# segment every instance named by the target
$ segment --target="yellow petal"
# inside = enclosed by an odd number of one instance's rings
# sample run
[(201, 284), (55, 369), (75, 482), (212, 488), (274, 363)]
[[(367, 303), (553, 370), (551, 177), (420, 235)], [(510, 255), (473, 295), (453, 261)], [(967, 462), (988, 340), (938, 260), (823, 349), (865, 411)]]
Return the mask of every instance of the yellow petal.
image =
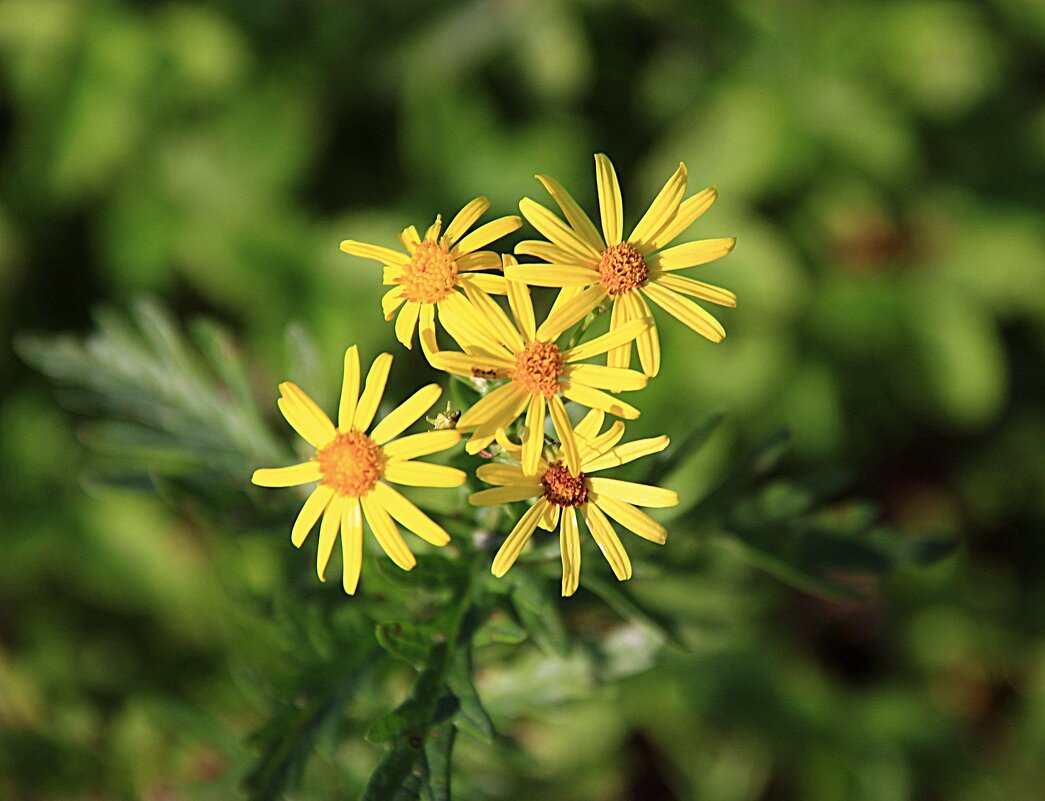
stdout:
[(464, 206), (457, 214), (446, 228), (443, 238), (448, 247), (452, 247), (487, 210), (491, 205), (486, 197), (477, 197)]
[(638, 483), (600, 477), (590, 477), (590, 481), (592, 490), (600, 495), (612, 498), (640, 506), (654, 508), (672, 507), (678, 504), (679, 498), (676, 492), (662, 488)]
[(266, 487), (291, 487), (309, 483), (321, 479), (321, 473), (318, 462), (314, 461), (302, 463), (280, 468), (263, 468), (254, 471), (251, 481), (256, 485)]
[(389, 460), (385, 467), (384, 478), (393, 483), (409, 486), (428, 487), (456, 487), (462, 485), (466, 478), (466, 474), (461, 470), (447, 466), (413, 461)]
[(595, 472), (625, 464), (637, 459), (663, 451), (669, 443), (669, 439), (666, 435), (638, 440), (616, 447), (590, 460), (584, 460), (583, 469), (586, 473)]
[(509, 280), (532, 286), (547, 287), (586, 287), (599, 281), (598, 273), (590, 267), (567, 264), (526, 264), (505, 269), (505, 275)]
[(644, 254), (650, 251), (649, 244), (670, 222), (676, 215), (685, 192), (688, 177), (685, 165), (680, 163), (679, 168), (666, 184), (651, 204), (646, 213), (636, 226), (628, 240), (634, 247)]
[(539, 469), (544, 442), (545, 414), (545, 400), (543, 396), (535, 394), (530, 397), (525, 423), (525, 438), (522, 444), (522, 468), (525, 475), (535, 475)]
[(343, 375), (343, 381), (339, 403), (338, 422), (340, 429), (346, 431), (351, 429), (359, 394), (360, 376), (360, 367), (357, 346), (353, 345), (346, 350), (344, 358)]
[(299, 549), (333, 496), (333, 490), (320, 484), (311, 494), (305, 502), (296, 519), (292, 529), (292, 544)]
[(407, 529), (434, 546), (441, 547), (446, 545), (450, 541), (450, 537), (444, 529), (433, 521), (415, 505), (392, 487), (382, 482), (378, 482), (375, 486), (372, 495), (389, 512), (394, 519)]
[(408, 349), (412, 349), (412, 340), (419, 316), (421, 304), (416, 302), (407, 302), (400, 311), (396, 320), (395, 327), (396, 338)]
[(492, 413), (489, 419), (477, 425), (471, 438), (466, 446), (466, 451), (471, 454), (475, 454), (484, 449), (493, 441), (498, 430), (502, 430), (515, 421), (527, 406), (529, 395), (525, 390), (518, 386), (514, 386), (515, 394), (507, 397), (505, 403)]
[(403, 266), (409, 262), (409, 256), (390, 249), (386, 247), (350, 240), (345, 240), (340, 243), (340, 250), (348, 254), (377, 261), (385, 265), (392, 265)]
[(581, 509), (590, 532), (606, 558), (619, 581), (630, 579), (632, 575), (632, 567), (628, 556), (611, 524), (601, 510), (593, 503), (584, 503)]
[(372, 431), (371, 437), (378, 445), (382, 445), (397, 436), (414, 423), (432, 407), (442, 394), (442, 387), (437, 384), (431, 384), (420, 389), (386, 416)]
[(601, 251), (605, 245), (597, 230), (589, 217), (566, 189), (553, 178), (543, 175), (536, 175), (537, 179), (541, 182), (560, 208), (567, 221), (577, 235), (595, 250)]
[(478, 377), (494, 379), (507, 377), (509, 371), (514, 368), (514, 363), (504, 356), (485, 351), (477, 355), (445, 351), (441, 351), (432, 355), (431, 363), (435, 368), (452, 374), (471, 378)]
[(528, 198), (524, 198), (520, 203), (520, 209), (523, 215), (537, 231), (552, 243), (572, 254), (585, 262), (597, 261), (601, 255), (600, 251), (588, 244), (575, 233), (555, 215), (543, 206)]
[(513, 350), (521, 350), (524, 344), (518, 331), (498, 304), (486, 293), (472, 284), (466, 283), (461, 286), (466, 296), (485, 323), (489, 333), (493, 334), (497, 342)]
[[(629, 316), (630, 309), (625, 299), (635, 293), (627, 292), (613, 298), (609, 329), (615, 330), (634, 317)], [(628, 341), (607, 351), (607, 366), (623, 368), (629, 368), (631, 361), (632, 342)]]
[(482, 249), (491, 243), (519, 229), (523, 223), (519, 216), (506, 216), (487, 223), (472, 232), (460, 240), (452, 252), (454, 256), (463, 255)]
[(609, 390), (613, 392), (632, 391), (644, 388), (647, 384), (648, 379), (644, 374), (634, 370), (590, 364), (567, 365), (564, 375), (570, 381), (601, 389)]
[(566, 398), (588, 408), (601, 410), (625, 419), (637, 419), (640, 415), (639, 410), (609, 394), (583, 385), (568, 383), (563, 386), (562, 394)]
[(568, 415), (561, 399), (557, 396), (552, 396), (548, 401), (549, 411), (561, 444), (564, 461), (571, 474), (577, 476), (580, 472), (580, 460), (578, 447)]
[(425, 241), (435, 242), (438, 238), (442, 229), (442, 218), (440, 214), (437, 214), (433, 224), (426, 230)]
[(444, 429), (411, 435), (388, 443), (382, 447), (387, 457), (404, 461), (421, 457), (445, 450), (452, 447), (460, 441), (461, 433), (454, 429)]
[(602, 224), (606, 245), (611, 246), (618, 244), (622, 241), (623, 229), (623, 208), (621, 191), (615, 170), (608, 157), (603, 154), (595, 154), (597, 186)]
[(676, 215), (649, 243), (651, 250), (659, 250), (668, 244), (680, 235), (713, 204), (718, 195), (715, 187), (709, 187), (682, 202)]
[(562, 356), (567, 363), (578, 362), (601, 354), (620, 345), (633, 340), (651, 325), (652, 320), (648, 318), (631, 320), (614, 328), (602, 335), (563, 352)]
[(540, 518), (544, 513), (548, 503), (545, 499), (541, 498), (522, 516), (496, 554), (491, 569), (494, 576), (502, 577), (515, 562), (533, 533)]
[(716, 260), (730, 253), (735, 247), (736, 239), (731, 237), (694, 241), (676, 246), (646, 257), (647, 265), (651, 271), (672, 271), (700, 265)]
[(563, 570), (561, 592), (563, 597), (572, 596), (578, 588), (581, 556), (579, 535), (575, 509), (571, 507), (562, 509), (560, 528), (560, 547)]
[(340, 529), (343, 509), (346, 501), (345, 496), (335, 495), (325, 509), (320, 527), (320, 537), (317, 552), (317, 561), (316, 565), (317, 575), (321, 581), (325, 581), (325, 571)]
[(400, 241), (409, 253), (413, 253), (420, 241), (420, 237), (415, 226), (411, 225), (405, 228), (399, 235)]
[(382, 297), (381, 303), (383, 316), (386, 321), (391, 320), (395, 313), (396, 309), (405, 302), (405, 297), (401, 286), (397, 285), (385, 293)]
[(387, 353), (382, 353), (375, 359), (368, 374), (362, 394), (356, 408), (352, 427), (354, 431), (365, 432), (373, 420), (383, 395), (393, 356)]
[(515, 418), (509, 416), (516, 405), (518, 397), (527, 393), (512, 382), (494, 390), (478, 401), (459, 418), (457, 426), (459, 430), (468, 430), (489, 422), (497, 423), (499, 427), (506, 427)]
[(576, 266), (589, 266), (593, 263), (591, 259), (583, 259), (549, 242), (541, 240), (526, 240), (519, 243), (514, 249), (515, 256), (522, 255), (531, 256), (550, 263), (575, 265)]
[(418, 324), (421, 347), (426, 360), (431, 363), (432, 355), (439, 352), (435, 324), (436, 304), (422, 304), (420, 308), (419, 322)]
[(721, 342), (725, 336), (725, 331), (721, 324), (708, 312), (693, 302), (657, 284), (647, 284), (643, 289), (647, 297), (667, 312), (699, 334), (713, 342)]
[(336, 433), (332, 422), (311, 398), (292, 382), (284, 382), (278, 386), (282, 396), (276, 403), (289, 423), (309, 444), (318, 449), (323, 447), (333, 440)]
[(727, 307), (735, 307), (737, 302), (736, 295), (730, 291), (719, 287), (682, 276), (666, 273), (651, 275), (650, 282), (655, 283), (676, 292)]
[(518, 329), (526, 343), (533, 341), (536, 331), (535, 317), (529, 288), (524, 284), (511, 279), (509, 273), (518, 267), (506, 264), (505, 269), (506, 275), (509, 279), (507, 283), (507, 298)]
[(607, 296), (605, 291), (600, 285), (596, 284), (580, 292), (562, 303), (556, 303), (545, 320), (538, 329), (536, 333), (536, 338), (545, 341), (552, 342), (560, 336), (564, 331), (580, 321), (597, 306), (605, 300)]
[(637, 535), (657, 544), (663, 544), (666, 540), (666, 529), (660, 524), (643, 512), (628, 504), (606, 496), (597, 496), (593, 498), (589, 495), (589, 501), (594, 503), (608, 515)]
[(455, 259), (459, 272), (467, 272), (481, 270), (500, 270), (501, 266), (501, 259), (499, 255), (491, 251), (479, 251), (459, 256)]
[(486, 483), (497, 485), (508, 485), (534, 487), (540, 485), (540, 478), (536, 476), (526, 476), (523, 472), (521, 466), (502, 463), (488, 463), (478, 467), (476, 471), (477, 478)]
[(582, 454), (582, 464), (586, 464), (607, 452), (617, 445), (623, 437), (625, 432), (624, 424), (620, 421), (615, 421), (605, 432), (587, 441)]
[(605, 416), (603, 412), (597, 409), (591, 409), (574, 429), (576, 435), (587, 442), (591, 440), (597, 435), (603, 424)]
[(538, 521), (538, 526), (547, 531), (554, 531), (559, 522), (561, 506), (549, 504), (545, 512)]
[(372, 492), (360, 499), (364, 515), (380, 546), (396, 565), (405, 570), (411, 570), (416, 564), (416, 559), (406, 544), (388, 512)]
[(362, 518), (360, 504), (358, 498), (347, 498), (342, 510), (342, 535), (341, 539), (343, 563), (343, 587), (345, 592), (350, 595), (354, 594), (358, 586), (362, 560)]
[[(652, 325), (635, 339), (635, 344), (638, 352), (640, 364), (645, 374), (649, 377), (656, 376), (659, 371), (661, 360), (659, 336), (656, 325)], [(649, 308), (639, 291), (633, 291), (621, 296), (625, 303), (630, 318), (653, 318)]]
[(474, 506), (483, 506), (500, 505), (536, 497), (543, 493), (543, 488), (539, 485), (533, 486), (518, 485), (491, 488), (474, 493), (469, 497), (469, 503)]
[(483, 317), (472, 303), (461, 292), (453, 292), (438, 303), (439, 312), (445, 328), (456, 339), (462, 347), (471, 346), (478, 346), (495, 352), (501, 344), (499, 336)]
[[(461, 286), (470, 284), (489, 294), (504, 295), (507, 293), (507, 280), (501, 275), (469, 272), (458, 275), (458, 281)], [(501, 261), (498, 257), (498, 265)]]

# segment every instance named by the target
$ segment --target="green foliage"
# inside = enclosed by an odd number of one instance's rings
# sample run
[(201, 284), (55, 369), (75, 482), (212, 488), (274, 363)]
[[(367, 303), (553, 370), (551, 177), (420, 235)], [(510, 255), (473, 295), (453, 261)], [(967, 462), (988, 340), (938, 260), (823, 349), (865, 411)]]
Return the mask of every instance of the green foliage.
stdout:
[[(8, 349), (0, 349), (1, 487), (0, 798), (356, 798), (386, 752), (382, 797), (450, 798), (464, 798), (875, 801), (1035, 798), (1045, 782), (1045, 661), (1041, 653), (1045, 476), (1041, 373), (1045, 291), (1040, 182), (1045, 124), (1035, 107), (1045, 16), (1030, 0), (789, 5), (608, 3), (293, 4), (0, 0), (0, 327), (22, 357), (52, 379), (59, 399)], [(681, 158), (693, 185), (717, 184), (721, 197), (691, 236), (738, 235), (736, 252), (696, 276), (736, 291), (740, 306), (722, 314), (729, 338), (716, 347), (665, 324), (663, 350), (681, 359), (650, 383), (628, 436), (672, 435), (672, 448), (621, 473), (638, 481), (665, 482), (684, 497), (664, 548), (629, 540), (636, 577), (620, 585), (587, 543), (581, 591), (567, 603), (559, 599), (553, 540), (538, 531), (533, 554), (502, 581), (478, 581), (469, 649), (455, 649), (436, 703), (410, 725), (428, 730), (420, 750), (393, 733), (386, 751), (363, 735), (411, 694), (447, 624), (437, 616), (469, 573), (459, 562), (424, 552), (411, 574), (368, 555), (359, 599), (315, 582), (311, 541), (300, 553), (286, 545), (294, 495), (249, 490), (250, 469), (294, 458), (273, 424), (275, 381), (288, 377), (331, 399), (338, 356), (349, 341), (371, 354), (392, 348), (378, 308), (380, 276), (337, 253), (339, 239), (358, 236), (390, 245), (405, 224), (425, 225), (482, 192), (506, 215), (523, 194), (542, 199), (533, 172), (553, 174), (592, 210), (591, 152), (608, 151), (622, 174), (627, 225)], [(473, 522), (450, 512), (445, 523), (464, 553), (487, 564), (513, 509)], [(399, 395), (418, 386), (423, 360), (398, 348), (392, 382)], [(389, 656), (396, 628), (422, 632), (407, 660)], [(447, 395), (459, 409), (475, 402), (474, 386), (454, 380)], [(186, 335), (173, 322), (202, 313)], [(145, 290), (172, 306), (134, 301)]]

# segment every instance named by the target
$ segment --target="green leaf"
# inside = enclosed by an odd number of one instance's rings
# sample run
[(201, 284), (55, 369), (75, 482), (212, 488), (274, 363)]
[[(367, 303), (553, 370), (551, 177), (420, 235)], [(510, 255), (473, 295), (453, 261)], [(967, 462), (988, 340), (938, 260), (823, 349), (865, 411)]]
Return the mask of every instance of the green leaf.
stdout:
[(509, 573), (512, 588), (511, 597), (515, 609), (520, 621), (540, 648), (549, 655), (564, 656), (568, 655), (570, 648), (570, 641), (560, 614), (554, 600), (555, 596), (530, 573), (522, 570), (517, 570)]
[(612, 609), (625, 619), (651, 629), (667, 641), (684, 650), (688, 649), (674, 622), (668, 617), (650, 609), (636, 599), (626, 586), (618, 582), (611, 582), (594, 574), (584, 577), (584, 587), (601, 598)]
[(504, 613), (494, 612), (477, 631), (473, 639), (474, 648), (494, 643), (512, 645), (518, 644), (526, 640), (528, 636), (527, 631)]
[(422, 789), (428, 777), (428, 770), (423, 749), (423, 742), (419, 739), (400, 741), (386, 753), (372, 772), (363, 791), (360, 801), (415, 801), (421, 797)]
[(457, 731), (455, 724), (448, 720), (433, 728), (425, 744), (425, 753), (428, 769), (427, 795), (431, 801), (451, 801), (451, 773), (452, 753)]
[(639, 480), (651, 484), (657, 484), (677, 466), (701, 449), (722, 422), (725, 416), (723, 412), (714, 412), (704, 418), (679, 441), (672, 442), (666, 450), (643, 462), (645, 469)]
[(375, 632), (377, 641), (387, 652), (417, 667), (422, 667), (427, 662), (432, 645), (432, 632), (430, 627), (408, 623), (396, 623), (379, 623)]
[(466, 648), (460, 648), (455, 657), (447, 677), (449, 688), (456, 698), (459, 705), (456, 720), (460, 728), (483, 742), (492, 743), (495, 733), (493, 724), (480, 699), (472, 679), (472, 671), (471, 658)]

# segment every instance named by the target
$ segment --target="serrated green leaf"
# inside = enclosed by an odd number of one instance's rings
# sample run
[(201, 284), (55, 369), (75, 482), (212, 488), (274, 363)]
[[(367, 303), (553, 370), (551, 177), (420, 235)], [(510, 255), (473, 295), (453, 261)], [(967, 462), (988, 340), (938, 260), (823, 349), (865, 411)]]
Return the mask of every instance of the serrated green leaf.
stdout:
[(452, 721), (448, 720), (433, 728), (425, 744), (425, 756), (427, 761), (428, 773), (427, 795), (431, 801), (451, 801), (451, 775), (452, 753), (457, 731), (457, 727)]
[(448, 687), (455, 696), (459, 705), (456, 720), (460, 728), (483, 742), (492, 743), (495, 732), (492, 721), (484, 707), (472, 680), (472, 668), (470, 656), (465, 648), (458, 650), (447, 676)]

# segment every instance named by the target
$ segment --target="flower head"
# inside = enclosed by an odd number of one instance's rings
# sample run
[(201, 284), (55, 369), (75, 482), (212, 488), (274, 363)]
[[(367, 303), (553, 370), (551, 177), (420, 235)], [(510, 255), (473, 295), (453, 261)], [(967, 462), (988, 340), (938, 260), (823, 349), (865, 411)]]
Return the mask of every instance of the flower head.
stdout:
[(443, 390), (435, 384), (424, 387), (392, 411), (367, 434), (381, 401), (392, 360), (388, 353), (379, 355), (370, 369), (361, 396), (358, 350), (354, 345), (346, 351), (337, 426), (294, 382), (281, 383), (278, 405), (286, 420), (315, 450), (315, 455), (306, 462), (286, 467), (257, 469), (251, 478), (254, 484), (269, 487), (289, 487), (317, 482), (292, 527), (292, 543), (299, 548), (321, 517), (316, 573), (322, 581), (338, 534), (342, 533), (343, 587), (351, 595), (357, 589), (362, 559), (362, 522), (365, 518), (382, 549), (400, 567), (409, 571), (417, 562), (401, 535), (395, 520), (434, 546), (443, 546), (451, 539), (445, 531), (389, 484), (435, 487), (458, 487), (466, 480), (463, 470), (412, 460), (450, 448), (459, 441), (461, 435), (451, 428), (396, 438), (434, 405)]
[[(434, 367), (462, 376), (506, 380), (504, 384), (483, 397), (457, 420), (458, 429), (474, 432), (465, 449), (474, 454), (487, 446), (495, 437), (498, 430), (505, 429), (525, 411), (525, 431), (521, 461), (526, 475), (536, 474), (544, 441), (546, 412), (550, 417), (562, 444), (565, 464), (575, 475), (580, 469), (579, 452), (563, 399), (629, 419), (637, 418), (640, 411), (607, 393), (641, 389), (648, 381), (642, 373), (621, 367), (580, 363), (630, 341), (647, 329), (652, 321), (646, 318), (632, 320), (610, 332), (572, 348), (560, 349), (555, 340), (589, 311), (588, 292), (554, 306), (543, 323), (537, 328), (529, 289), (519, 282), (507, 281), (507, 291), (514, 324), (490, 297), (468, 307), (461, 316), (462, 331), (455, 335), (464, 352), (441, 351), (430, 358)], [(516, 263), (513, 257), (504, 256), (506, 270)]]
[[(564, 300), (586, 289), (596, 290), (587, 294), (588, 311), (609, 298), (612, 302), (611, 329), (650, 315), (646, 298), (712, 342), (722, 341), (726, 332), (718, 321), (689, 297), (724, 306), (736, 306), (736, 297), (731, 291), (675, 274), (677, 270), (704, 264), (729, 254), (736, 242), (733, 238), (700, 240), (664, 249), (712, 205), (718, 194), (712, 186), (683, 201), (688, 177), (684, 163), (671, 177), (626, 240), (623, 236), (623, 216), (621, 191), (613, 165), (604, 154), (595, 155), (602, 234), (563, 186), (548, 176), (537, 176), (561, 209), (567, 222), (527, 197), (519, 204), (523, 216), (549, 241), (525, 241), (516, 246), (516, 253), (537, 257), (548, 264), (527, 264), (506, 269), (506, 277), (532, 285), (563, 288)], [(660, 371), (660, 343), (655, 324), (636, 339), (639, 360), (646, 375), (653, 377)], [(631, 342), (627, 342), (609, 351), (608, 365), (624, 368), (630, 364)]]
[(341, 241), (340, 249), (349, 254), (377, 261), (384, 265), (383, 284), (391, 286), (382, 299), (382, 309), (386, 320), (391, 320), (398, 313), (395, 326), (396, 336), (405, 347), (411, 348), (415, 329), (419, 326), (421, 343), (426, 356), (436, 351), (435, 317), (438, 310), (440, 321), (449, 332), (454, 329), (455, 311), (466, 296), (470, 298), (489, 293), (505, 294), (504, 277), (479, 271), (500, 269), (501, 261), (497, 254), (479, 249), (520, 228), (522, 222), (518, 216), (501, 217), (481, 226), (470, 233), (465, 233), (489, 207), (489, 201), (481, 196), (467, 204), (442, 232), (442, 221), (439, 215), (421, 240), (416, 227), (410, 226), (401, 233), (400, 240), (406, 252), (402, 253), (385, 247), (349, 240)]
[[(496, 505), (531, 499), (537, 499), (519, 520), (496, 554), (492, 567), (494, 575), (500, 577), (510, 569), (538, 526), (550, 531), (559, 525), (561, 558), (563, 563), (562, 596), (571, 596), (578, 587), (581, 555), (578, 526), (578, 514), (582, 519), (620, 581), (632, 576), (631, 562), (615, 531), (610, 518), (642, 537), (661, 545), (667, 540), (665, 528), (636, 507), (669, 507), (679, 503), (675, 492), (653, 486), (590, 475), (663, 450), (669, 441), (666, 435), (619, 445), (624, 433), (624, 424), (618, 421), (600, 435), (604, 414), (594, 409), (575, 427), (581, 470), (576, 475), (564, 467), (560, 452), (541, 458), (535, 475), (527, 475), (519, 464), (493, 463), (478, 467), (477, 476), (483, 481), (497, 486), (473, 494), (468, 501), (477, 506)], [(521, 457), (521, 449), (502, 436), (497, 440), (516, 461)]]

